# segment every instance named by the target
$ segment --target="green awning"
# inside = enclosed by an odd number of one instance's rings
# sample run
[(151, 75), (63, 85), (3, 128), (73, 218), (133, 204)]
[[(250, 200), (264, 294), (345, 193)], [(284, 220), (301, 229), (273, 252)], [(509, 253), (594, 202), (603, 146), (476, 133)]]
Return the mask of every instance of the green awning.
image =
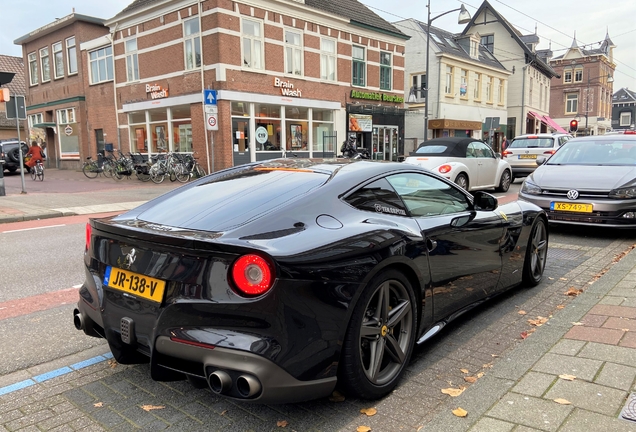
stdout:
[(45, 128), (49, 127), (52, 128), (56, 128), (57, 126), (57, 124), (53, 122), (44, 122), (42, 123), (38, 123), (33, 125), (34, 128)]

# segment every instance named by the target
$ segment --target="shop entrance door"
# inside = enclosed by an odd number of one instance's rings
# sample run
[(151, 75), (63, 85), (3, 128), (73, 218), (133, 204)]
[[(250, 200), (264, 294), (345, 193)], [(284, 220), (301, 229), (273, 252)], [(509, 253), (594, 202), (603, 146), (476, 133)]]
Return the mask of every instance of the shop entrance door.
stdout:
[(398, 161), (398, 126), (388, 126), (374, 125), (373, 129), (372, 144), (372, 160), (381, 160)]

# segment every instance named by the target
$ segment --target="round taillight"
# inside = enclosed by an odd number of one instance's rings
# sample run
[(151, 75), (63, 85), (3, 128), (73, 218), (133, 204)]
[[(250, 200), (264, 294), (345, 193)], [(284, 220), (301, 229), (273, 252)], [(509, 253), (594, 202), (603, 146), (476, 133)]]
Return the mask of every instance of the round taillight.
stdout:
[(260, 256), (251, 254), (241, 256), (233, 265), (231, 272), (234, 283), (237, 289), (242, 293), (251, 296), (255, 296), (263, 294), (271, 288), (273, 283), (271, 270), (270, 266), (266, 260)]
[(90, 246), (91, 239), (92, 233), (92, 228), (89, 222), (86, 224), (85, 235), (85, 250), (89, 250)]
[(440, 166), (438, 169), (439, 172), (443, 174), (450, 172), (452, 168), (450, 165), (445, 164), (445, 165)]

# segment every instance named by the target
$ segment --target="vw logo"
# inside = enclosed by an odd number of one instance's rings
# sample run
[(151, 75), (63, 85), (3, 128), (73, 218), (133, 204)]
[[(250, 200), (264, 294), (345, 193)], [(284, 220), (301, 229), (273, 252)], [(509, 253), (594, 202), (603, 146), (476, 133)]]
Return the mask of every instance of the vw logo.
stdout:
[(578, 199), (579, 195), (579, 192), (575, 190), (571, 190), (567, 192), (567, 198), (571, 200), (575, 200)]

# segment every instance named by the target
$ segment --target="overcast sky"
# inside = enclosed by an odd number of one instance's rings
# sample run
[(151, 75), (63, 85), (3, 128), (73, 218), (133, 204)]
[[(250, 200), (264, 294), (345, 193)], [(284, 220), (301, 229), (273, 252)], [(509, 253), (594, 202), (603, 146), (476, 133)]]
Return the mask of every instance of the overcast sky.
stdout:
[[(536, 28), (541, 41), (538, 49), (547, 49), (550, 45), (556, 56), (563, 54), (565, 49), (570, 47), (575, 33), (579, 45), (587, 44), (591, 48), (597, 48), (608, 30), (610, 37), (616, 46), (615, 53), (616, 68), (614, 86), (614, 92), (624, 86), (636, 91), (636, 4), (634, 0), (613, 1), (580, 0), (576, 3), (552, 0), (489, 0), (492, 6), (523, 34), (533, 34)], [(0, 0), (2, 15), (0, 27), (0, 54), (18, 56), (22, 55), (20, 46), (12, 44), (14, 40), (36, 29), (71, 13), (75, 7), (75, 13), (107, 19), (113, 17), (134, 0)], [(362, 0), (362, 2), (388, 21), (393, 22), (408, 18), (414, 18), (426, 22), (426, 0)], [(452, 13), (434, 21), (432, 25), (451, 32), (460, 33), (464, 26), (457, 25), (457, 13)], [(452, 9), (460, 7), (461, 3), (457, 0), (431, 0), (431, 13), (433, 17)], [(481, 4), (481, 0), (476, 0), (463, 3), (472, 15)]]

